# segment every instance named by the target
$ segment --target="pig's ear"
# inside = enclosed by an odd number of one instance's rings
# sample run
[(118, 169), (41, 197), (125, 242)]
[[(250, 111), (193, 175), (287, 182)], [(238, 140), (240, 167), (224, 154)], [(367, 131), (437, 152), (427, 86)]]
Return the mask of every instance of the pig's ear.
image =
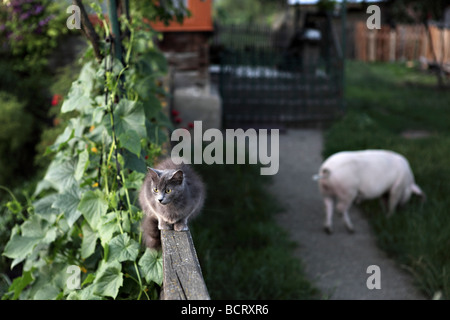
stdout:
[(148, 174), (150, 175), (153, 181), (158, 181), (162, 173), (162, 171), (148, 167), (147, 168)]

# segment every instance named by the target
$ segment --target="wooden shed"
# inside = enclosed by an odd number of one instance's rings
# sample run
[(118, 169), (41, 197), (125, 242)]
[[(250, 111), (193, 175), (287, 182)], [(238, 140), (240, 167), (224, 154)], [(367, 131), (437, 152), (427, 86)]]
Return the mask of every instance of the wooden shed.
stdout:
[(155, 22), (151, 23), (152, 27), (163, 34), (162, 40), (158, 44), (159, 48), (165, 53), (170, 65), (177, 74), (181, 76), (180, 72), (187, 71), (195, 73), (195, 79), (189, 79), (188, 83), (196, 83), (203, 86), (208, 80), (209, 52), (209, 39), (212, 35), (214, 30), (212, 15), (212, 0), (180, 0), (190, 12), (191, 16), (185, 18), (181, 24), (176, 21), (172, 21), (168, 26), (161, 22)]

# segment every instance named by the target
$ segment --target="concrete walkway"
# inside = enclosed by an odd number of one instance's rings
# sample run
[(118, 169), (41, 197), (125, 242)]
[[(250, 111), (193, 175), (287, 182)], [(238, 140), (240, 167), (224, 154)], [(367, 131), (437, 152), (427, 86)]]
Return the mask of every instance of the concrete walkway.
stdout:
[[(285, 134), (280, 134), (280, 168), (278, 174), (274, 176), (273, 184), (270, 189), (283, 204), (286, 211), (277, 215), (278, 223), (290, 233), (292, 239), (299, 244), (295, 254), (303, 261), (307, 275), (314, 284), (321, 290), (324, 299), (426, 299), (412, 284), (412, 277), (376, 246), (375, 238), (371, 231), (367, 221), (355, 207), (351, 208), (350, 215), (356, 231), (353, 235), (347, 232), (340, 216), (335, 214), (333, 218), (334, 233), (328, 236), (323, 230), (323, 224), (325, 215), (323, 202), (316, 182), (312, 180), (312, 176), (316, 174), (323, 160), (321, 156), (322, 144), (322, 133), (318, 130), (289, 129)], [(372, 265), (379, 266), (381, 289), (368, 290), (367, 281), (372, 274), (367, 272), (367, 268)]]

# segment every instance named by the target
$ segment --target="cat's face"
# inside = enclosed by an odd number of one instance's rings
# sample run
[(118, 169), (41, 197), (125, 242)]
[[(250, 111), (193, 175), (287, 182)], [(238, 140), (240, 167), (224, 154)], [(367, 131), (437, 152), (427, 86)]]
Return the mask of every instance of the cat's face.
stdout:
[(183, 180), (184, 176), (183, 171), (179, 170), (160, 170), (149, 168), (148, 167), (148, 171), (152, 179), (151, 187), (151, 191), (156, 200), (161, 204), (165, 205), (171, 202), (177, 198), (183, 191)]

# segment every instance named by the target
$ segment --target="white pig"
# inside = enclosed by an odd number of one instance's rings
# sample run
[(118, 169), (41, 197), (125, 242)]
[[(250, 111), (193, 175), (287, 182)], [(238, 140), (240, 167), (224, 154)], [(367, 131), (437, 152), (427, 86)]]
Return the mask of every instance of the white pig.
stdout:
[(410, 198), (412, 193), (425, 197), (419, 186), (415, 183), (413, 174), (408, 162), (402, 155), (391, 151), (383, 150), (365, 150), (363, 151), (346, 151), (337, 153), (329, 157), (321, 166), (318, 174), (313, 179), (318, 180), (319, 188), (324, 200), (326, 215), (324, 227), (327, 233), (332, 233), (332, 218), (335, 201), (337, 211), (343, 214), (345, 224), (349, 232), (353, 232), (354, 228), (348, 214), (349, 209), (354, 201), (359, 201), (367, 199), (372, 199), (387, 195), (388, 216), (392, 214), (398, 204), (404, 205)]

